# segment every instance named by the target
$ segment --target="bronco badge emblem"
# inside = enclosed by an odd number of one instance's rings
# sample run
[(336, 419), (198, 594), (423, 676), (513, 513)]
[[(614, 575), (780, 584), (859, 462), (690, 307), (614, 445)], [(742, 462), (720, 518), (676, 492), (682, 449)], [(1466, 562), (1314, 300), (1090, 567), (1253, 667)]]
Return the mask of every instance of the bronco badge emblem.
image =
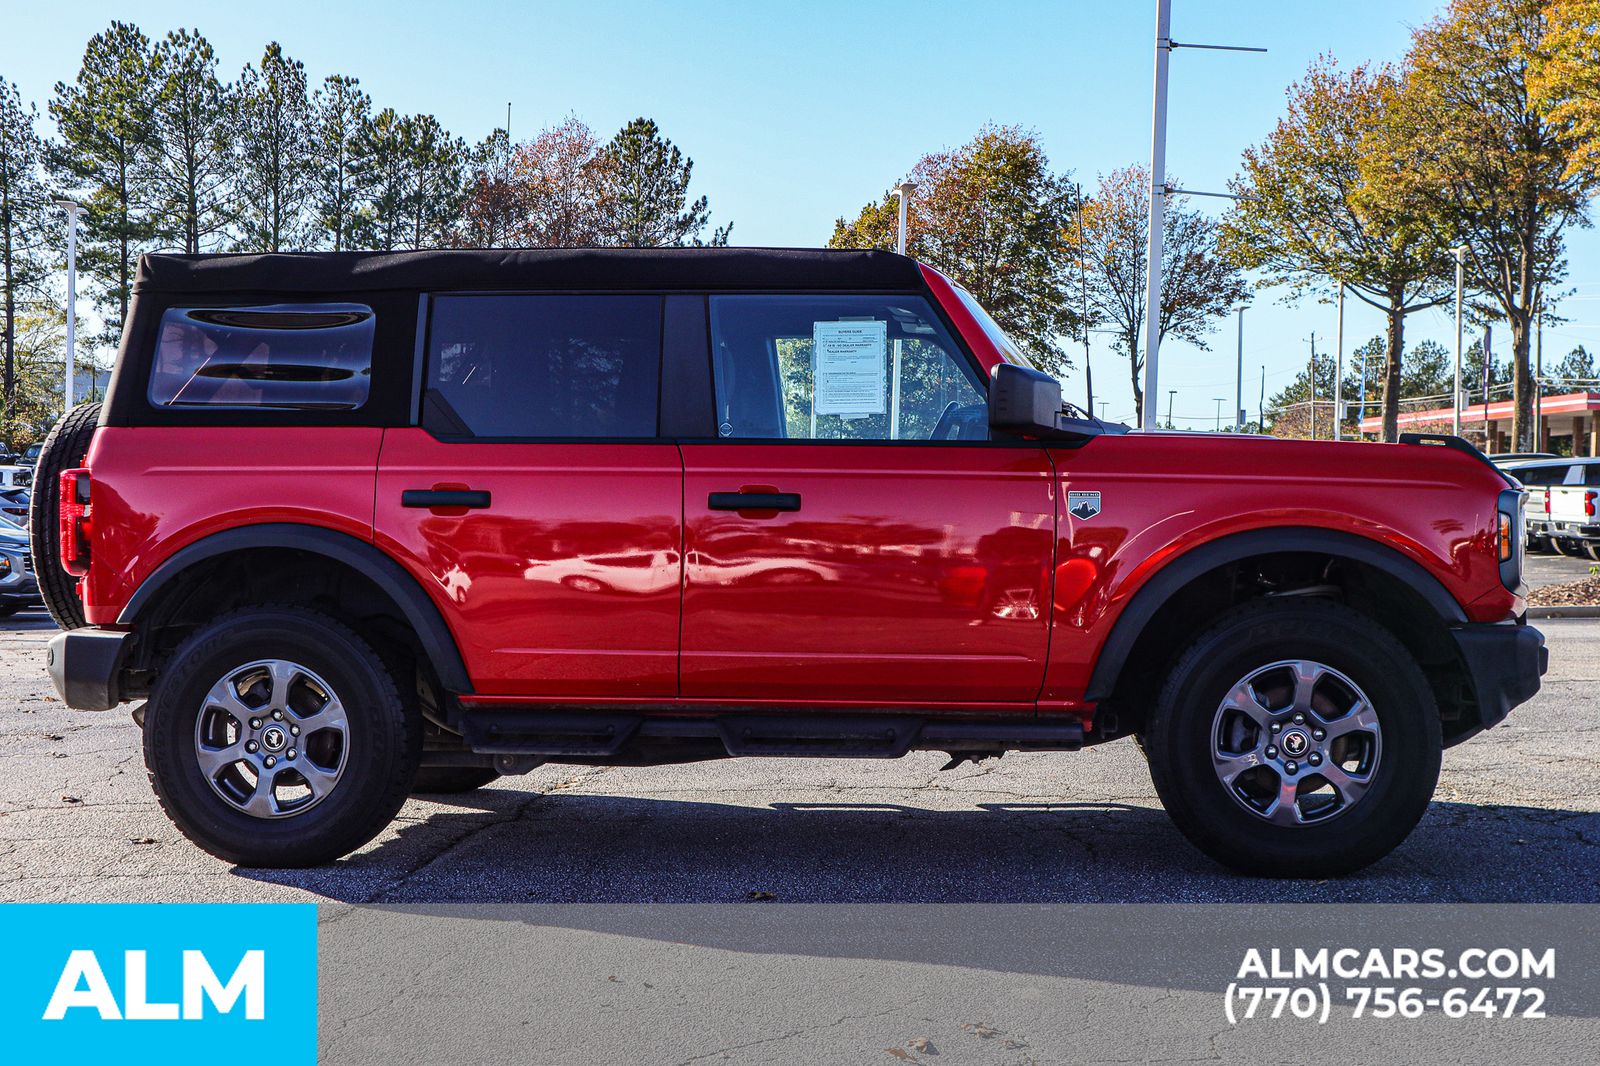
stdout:
[(1070, 515), (1081, 520), (1091, 519), (1101, 512), (1101, 493), (1097, 491), (1068, 491), (1068, 511)]

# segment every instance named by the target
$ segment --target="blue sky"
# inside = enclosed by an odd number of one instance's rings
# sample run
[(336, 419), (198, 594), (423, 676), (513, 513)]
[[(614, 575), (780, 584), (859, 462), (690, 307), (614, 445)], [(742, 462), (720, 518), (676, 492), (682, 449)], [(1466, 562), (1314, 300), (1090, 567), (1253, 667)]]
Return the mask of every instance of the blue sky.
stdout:
[[(206, 4), (85, 0), (62, 6), (6, 0), (0, 40), (0, 73), (42, 106), (54, 82), (74, 77), (85, 40), (115, 18), (135, 22), (153, 38), (179, 26), (196, 26), (213, 42), (230, 77), (274, 38), (318, 80), (333, 72), (356, 75), (380, 107), (432, 112), (454, 132), (475, 141), (503, 122), (508, 100), (516, 138), (577, 112), (604, 137), (635, 115), (650, 115), (696, 161), (696, 190), (709, 196), (715, 222), (733, 221), (736, 244), (813, 245), (826, 241), (837, 215), (853, 213), (903, 174), (922, 152), (960, 144), (988, 120), (1036, 128), (1056, 166), (1091, 187), (1099, 173), (1148, 158), (1154, 1), (1072, 2), (662, 2), (441, 3), (410, 0)], [(1244, 147), (1263, 138), (1280, 112), (1285, 88), (1323, 51), (1345, 62), (1400, 58), (1412, 27), (1430, 19), (1443, 0), (1344, 0), (1338, 3), (1173, 0), (1175, 40), (1267, 46), (1268, 55), (1181, 51), (1174, 54), (1168, 156), (1170, 173), (1192, 189), (1223, 189)], [(1310, 333), (1331, 348), (1335, 323), (1331, 305), (1284, 306), (1267, 290), (1246, 315), (1244, 400), (1253, 418), (1264, 364), (1268, 396), (1304, 366)], [(1180, 342), (1163, 346), (1161, 393), (1176, 387), (1176, 422), (1205, 429), (1233, 402), (1235, 335), (1231, 319), (1212, 337), (1210, 353)], [(1546, 331), (1546, 355), (1600, 342), (1600, 237), (1580, 231), (1569, 239), (1573, 295), (1560, 309), (1573, 321)], [(1113, 418), (1133, 415), (1126, 362), (1095, 337), (1096, 388)], [(1425, 311), (1408, 319), (1409, 339), (1453, 340), (1449, 314)], [(1382, 330), (1381, 317), (1348, 302), (1346, 351)], [(1082, 401), (1081, 369), (1068, 376), (1068, 396)], [(1495, 349), (1508, 354), (1502, 329)]]

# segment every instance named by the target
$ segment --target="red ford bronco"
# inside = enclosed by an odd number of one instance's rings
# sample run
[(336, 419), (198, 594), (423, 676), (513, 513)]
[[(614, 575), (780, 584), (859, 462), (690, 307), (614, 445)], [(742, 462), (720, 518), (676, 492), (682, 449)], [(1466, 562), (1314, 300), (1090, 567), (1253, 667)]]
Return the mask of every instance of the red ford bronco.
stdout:
[(50, 672), (65, 703), (89, 711), (137, 700), (148, 773), (164, 809), (199, 847), (241, 865), (300, 866), (325, 862), (369, 842), (413, 791), (463, 791), (546, 762), (639, 765), (739, 756), (893, 757), (930, 748), (959, 761), (1138, 737), (1161, 798), (1181, 831), (1209, 856), (1255, 875), (1320, 876), (1356, 870), (1399, 845), (1429, 804), (1444, 749), (1494, 724), (1538, 690), (1545, 656), (1541, 634), (1524, 624), (1520, 491), (1461, 439), (1421, 437), (1386, 446), (1130, 431), (1063, 408), (1058, 382), (1037, 371), (966, 292), (936, 271), (883, 252), (692, 248), (149, 257), (143, 259), (106, 404), (76, 408), (55, 430), (39, 461), (32, 541), (42, 592), (65, 631), (50, 643)]

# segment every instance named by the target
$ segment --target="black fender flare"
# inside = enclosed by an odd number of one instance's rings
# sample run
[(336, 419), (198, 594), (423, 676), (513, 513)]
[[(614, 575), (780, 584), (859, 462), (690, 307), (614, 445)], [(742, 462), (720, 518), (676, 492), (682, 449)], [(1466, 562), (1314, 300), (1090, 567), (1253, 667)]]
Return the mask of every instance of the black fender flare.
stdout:
[(1083, 699), (1099, 702), (1111, 696), (1135, 644), (1152, 618), (1180, 589), (1207, 572), (1251, 556), (1288, 552), (1313, 552), (1345, 557), (1381, 569), (1421, 597), (1446, 625), (1460, 625), (1468, 620), (1461, 606), (1437, 578), (1412, 559), (1393, 548), (1361, 535), (1314, 527), (1282, 527), (1227, 535), (1194, 547), (1172, 561), (1147, 580), (1121, 612), (1099, 654)]
[(238, 527), (207, 536), (179, 550), (157, 567), (137, 588), (118, 617), (118, 625), (136, 625), (139, 616), (168, 584), (197, 563), (222, 555), (243, 550), (267, 548), (291, 549), (317, 554), (351, 567), (374, 582), (397, 605), (417, 635), (443, 687), (454, 693), (471, 693), (471, 683), (456, 643), (439, 610), (418, 582), (395, 561), (372, 544), (345, 533), (315, 526), (290, 523), (272, 523)]

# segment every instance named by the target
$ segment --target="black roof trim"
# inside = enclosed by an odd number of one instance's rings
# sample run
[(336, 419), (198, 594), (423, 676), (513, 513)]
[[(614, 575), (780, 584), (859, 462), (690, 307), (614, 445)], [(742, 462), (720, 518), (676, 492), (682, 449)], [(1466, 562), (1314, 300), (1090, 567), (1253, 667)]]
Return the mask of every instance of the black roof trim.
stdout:
[(387, 290), (652, 289), (714, 290), (729, 289), (917, 289), (923, 282), (915, 261), (893, 253), (873, 250), (725, 248), (624, 249), (566, 248), (252, 254), (148, 254), (140, 258), (133, 290), (169, 293), (256, 292), (306, 293)]

